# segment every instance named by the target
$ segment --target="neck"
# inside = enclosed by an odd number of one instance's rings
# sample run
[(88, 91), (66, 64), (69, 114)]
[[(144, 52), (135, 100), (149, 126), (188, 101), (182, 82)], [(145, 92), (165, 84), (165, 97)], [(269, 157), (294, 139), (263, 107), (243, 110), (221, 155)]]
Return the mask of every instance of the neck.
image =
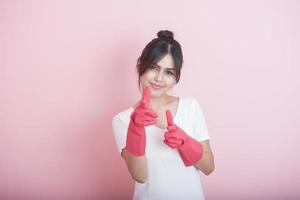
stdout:
[(151, 97), (150, 102), (149, 101), (150, 106), (154, 109), (158, 109), (161, 105), (166, 103), (168, 100), (170, 96), (166, 94), (165, 95), (157, 97)]

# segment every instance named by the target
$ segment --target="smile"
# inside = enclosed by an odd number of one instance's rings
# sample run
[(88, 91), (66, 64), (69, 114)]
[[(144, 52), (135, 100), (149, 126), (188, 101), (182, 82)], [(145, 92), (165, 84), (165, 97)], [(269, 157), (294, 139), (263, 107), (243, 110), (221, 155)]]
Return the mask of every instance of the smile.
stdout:
[(156, 90), (158, 90), (162, 88), (163, 88), (165, 87), (161, 86), (150, 83), (151, 87)]

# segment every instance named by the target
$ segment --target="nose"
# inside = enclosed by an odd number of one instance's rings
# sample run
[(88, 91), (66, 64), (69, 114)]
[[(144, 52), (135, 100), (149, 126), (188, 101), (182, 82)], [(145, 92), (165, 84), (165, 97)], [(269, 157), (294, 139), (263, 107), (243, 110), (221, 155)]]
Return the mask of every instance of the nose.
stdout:
[(164, 71), (160, 70), (156, 73), (155, 79), (157, 82), (161, 82), (163, 79), (163, 72)]

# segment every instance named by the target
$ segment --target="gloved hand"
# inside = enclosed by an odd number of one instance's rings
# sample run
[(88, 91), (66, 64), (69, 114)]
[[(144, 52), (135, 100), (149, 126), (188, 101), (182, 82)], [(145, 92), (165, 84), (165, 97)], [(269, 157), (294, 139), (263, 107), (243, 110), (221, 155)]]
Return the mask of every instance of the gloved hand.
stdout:
[(173, 148), (177, 148), (178, 151), (180, 156), (184, 162), (185, 166), (190, 166), (196, 164), (202, 158), (203, 154), (203, 148), (202, 144), (194, 139), (188, 135), (179, 127), (173, 122), (173, 118), (171, 113), (168, 109), (166, 112), (166, 116), (168, 125), (167, 127), (168, 131), (164, 134), (165, 139), (164, 141), (169, 147)]
[(150, 89), (149, 87), (145, 87), (143, 91), (143, 96), (141, 100), (138, 105), (133, 112), (130, 117), (130, 121), (129, 126), (127, 132), (126, 144), (125, 149), (130, 153), (136, 156), (143, 156), (145, 153), (146, 142), (145, 127), (156, 123), (157, 113), (156, 115), (155, 111), (150, 108), (149, 104), (151, 93)]

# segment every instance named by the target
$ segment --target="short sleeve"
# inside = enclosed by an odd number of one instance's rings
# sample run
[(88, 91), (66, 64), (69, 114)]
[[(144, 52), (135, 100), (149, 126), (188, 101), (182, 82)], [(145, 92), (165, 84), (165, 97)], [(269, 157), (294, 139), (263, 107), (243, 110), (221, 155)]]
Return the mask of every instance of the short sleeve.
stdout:
[(199, 103), (196, 99), (192, 98), (192, 109), (191, 109), (193, 113), (192, 115), (193, 117), (193, 136), (199, 141), (209, 140), (210, 138), (209, 134), (208, 133), (206, 122), (202, 109)]
[(120, 118), (119, 115), (117, 115), (113, 118), (112, 123), (112, 125), (115, 139), (117, 146), (118, 149), (121, 154), (123, 148), (125, 147), (126, 143), (127, 130), (127, 126), (124, 123)]

